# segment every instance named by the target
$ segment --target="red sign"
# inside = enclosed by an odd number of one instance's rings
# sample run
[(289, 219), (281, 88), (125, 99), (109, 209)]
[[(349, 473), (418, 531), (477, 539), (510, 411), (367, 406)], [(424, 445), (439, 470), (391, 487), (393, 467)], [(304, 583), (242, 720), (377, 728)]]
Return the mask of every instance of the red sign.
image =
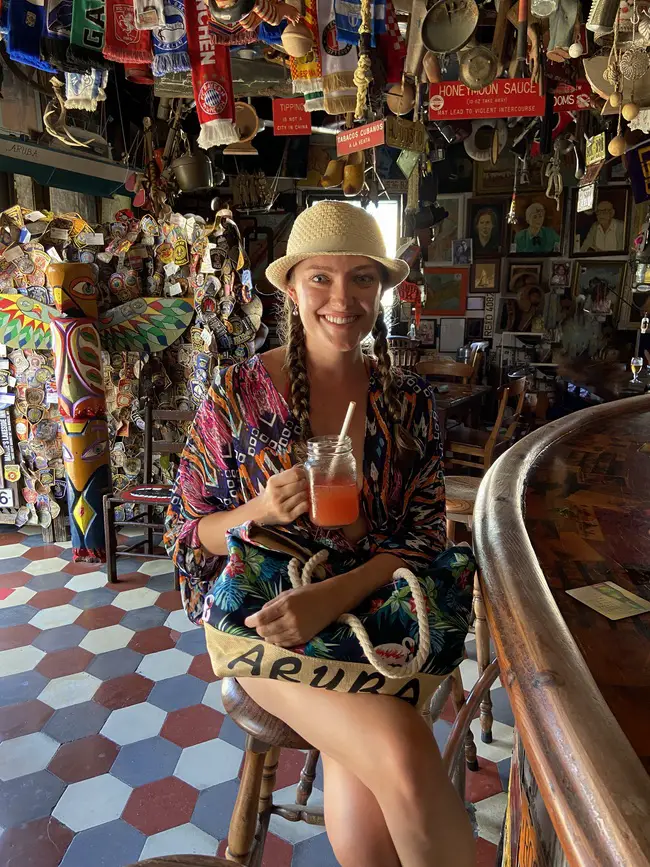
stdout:
[(337, 156), (341, 156), (375, 147), (383, 144), (385, 140), (384, 125), (384, 119), (358, 127), (355, 127), (351, 129), (338, 133), (336, 137), (337, 149)]
[(304, 96), (294, 98), (279, 98), (273, 99), (273, 112), (274, 136), (301, 135), (311, 135), (311, 113), (306, 111)]
[[(470, 89), (459, 81), (430, 84), (429, 119), (436, 120), (487, 119), (522, 116), (526, 117), (543, 116), (545, 109), (545, 97), (539, 95), (538, 85), (529, 79), (498, 79), (479, 91)], [(576, 111), (588, 109), (591, 103), (590, 99), (592, 91), (587, 81), (582, 80), (577, 82), (574, 90), (568, 86), (561, 86), (554, 97), (554, 111)]]

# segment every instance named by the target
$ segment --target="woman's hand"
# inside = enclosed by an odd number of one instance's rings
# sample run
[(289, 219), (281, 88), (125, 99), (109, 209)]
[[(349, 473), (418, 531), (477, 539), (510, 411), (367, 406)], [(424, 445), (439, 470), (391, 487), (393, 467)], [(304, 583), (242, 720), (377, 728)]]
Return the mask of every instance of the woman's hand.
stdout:
[(341, 612), (334, 610), (332, 595), (327, 592), (327, 581), (321, 584), (309, 585), (283, 592), (273, 600), (265, 604), (259, 612), (246, 618), (245, 625), (256, 630), (258, 634), (268, 642), (283, 647), (289, 648), (305, 644), (319, 632), (335, 620)]
[(256, 510), (259, 514), (258, 523), (269, 525), (285, 525), (292, 522), (301, 515), (309, 511), (309, 499), (308, 484), (305, 470), (301, 467), (294, 467), (289, 470), (270, 477), (263, 493), (259, 495), (257, 499)]

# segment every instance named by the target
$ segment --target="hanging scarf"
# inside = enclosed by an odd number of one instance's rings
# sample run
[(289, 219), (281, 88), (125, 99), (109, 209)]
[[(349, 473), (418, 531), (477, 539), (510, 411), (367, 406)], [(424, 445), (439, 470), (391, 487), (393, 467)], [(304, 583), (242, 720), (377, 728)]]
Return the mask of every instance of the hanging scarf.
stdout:
[(141, 64), (130, 63), (124, 65), (124, 70), (125, 78), (129, 81), (140, 85), (153, 86), (154, 84), (154, 79), (151, 70), (151, 66), (149, 63)]
[(155, 28), (163, 27), (165, 23), (165, 14), (162, 0), (134, 0), (135, 25), (138, 30), (152, 30)]
[(8, 49), (11, 60), (51, 73), (56, 72), (55, 67), (40, 58), (40, 41), (45, 32), (45, 15), (44, 0), (11, 0), (8, 12), (8, 32), (9, 40)]
[(317, 11), (317, 0), (305, 0), (305, 9), (303, 21), (311, 31), (313, 39), (313, 47), (307, 55), (299, 58), (289, 57), (289, 64), (293, 87), (293, 92), (305, 96), (305, 111), (315, 111), (324, 109), (320, 40)]
[(105, 38), (105, 5), (104, 0), (72, 0), (72, 22), (70, 34), (70, 45), (68, 51), (68, 60), (84, 66), (85, 70), (89, 72), (91, 68), (108, 68), (109, 65), (103, 55), (103, 50)]
[(188, 51), (183, 0), (166, 0), (165, 7), (165, 23), (163, 27), (157, 28), (152, 31), (154, 58), (152, 66), (153, 75), (157, 77), (170, 73), (188, 71), (190, 67)]
[(99, 102), (105, 101), (106, 97), (105, 89), (108, 79), (108, 70), (93, 69), (88, 74), (66, 73), (66, 91), (65, 108), (70, 109), (75, 109), (89, 111), (95, 111)]
[(41, 37), (40, 48), (41, 58), (59, 70), (66, 72), (77, 71), (75, 65), (69, 62), (67, 58), (67, 50), (70, 38), (72, 15), (72, 0), (46, 0), (46, 21), (45, 30)]
[(216, 43), (210, 32), (209, 25), (210, 16), (205, 0), (187, 0), (185, 8), (189, 55), (193, 88), (199, 122), (201, 126), (197, 144), (202, 148), (230, 144), (239, 140), (239, 136), (234, 124), (234, 101), (229, 48)]
[(105, 41), (103, 53), (105, 58), (126, 64), (150, 63), (152, 59), (151, 36), (149, 30), (138, 30), (135, 25), (135, 16), (133, 0), (106, 0), (106, 22)]
[[(359, 29), (361, 18), (361, 0), (335, 0), (335, 19), (338, 42), (357, 46), (359, 42)], [(385, 0), (375, 0), (371, 4), (371, 16), (372, 22), (370, 42), (371, 47), (376, 47), (376, 35), (386, 31), (385, 21), (386, 7)]]
[(266, 22), (262, 21), (257, 31), (257, 39), (260, 41), (270, 45), (276, 45), (280, 46), (282, 44), (281, 40), (282, 34), (288, 23), (288, 21), (284, 20), (278, 25), (271, 25)]
[(318, 22), (320, 37), (322, 75), (323, 107), (326, 112), (333, 115), (355, 111), (357, 89), (354, 83), (354, 74), (358, 61), (358, 53), (356, 48), (350, 44), (339, 44), (337, 38), (334, 9), (334, 0), (318, 0)]
[(377, 36), (378, 49), (385, 71), (387, 84), (399, 84), (402, 80), (407, 49), (406, 43), (399, 29), (392, 0), (386, 0), (385, 32)]

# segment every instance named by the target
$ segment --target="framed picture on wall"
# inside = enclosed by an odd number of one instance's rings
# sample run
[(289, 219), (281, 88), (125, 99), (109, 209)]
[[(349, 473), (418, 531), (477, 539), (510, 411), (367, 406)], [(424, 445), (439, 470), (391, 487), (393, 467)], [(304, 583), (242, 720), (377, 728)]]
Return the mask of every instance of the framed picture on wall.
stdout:
[(628, 243), (630, 200), (629, 188), (622, 186), (604, 186), (598, 188), (597, 202), (593, 213), (578, 213), (574, 203), (573, 214), (573, 255), (601, 256), (605, 254), (624, 254), (628, 252)]
[(499, 292), (500, 260), (498, 259), (488, 260), (480, 259), (472, 266), (471, 277), (470, 292), (474, 293)]
[(423, 310), (424, 314), (431, 316), (461, 316), (465, 314), (469, 280), (469, 267), (437, 267), (427, 266), (424, 270), (425, 285), (427, 290)]
[(447, 211), (448, 215), (443, 221), (434, 227), (434, 237), (428, 247), (427, 256), (429, 264), (452, 264), (452, 248), (453, 242), (459, 239), (464, 231), (465, 223), (465, 213), (466, 195), (438, 196), (437, 203)]
[(472, 238), (464, 238), (452, 242), (452, 261), (453, 265), (461, 266), (464, 265), (471, 265), (473, 260), (472, 247)]
[(483, 318), (469, 318), (465, 320), (465, 333), (464, 342), (468, 343), (474, 340), (480, 340), (483, 336)]
[(440, 331), (438, 351), (442, 353), (449, 352), (455, 352), (464, 344), (465, 336), (465, 319), (456, 317), (452, 318), (441, 317), (440, 322)]
[(469, 199), (467, 213), (467, 235), (473, 240), (473, 254), (475, 260), (483, 257), (490, 258), (504, 253), (504, 231), (506, 211), (506, 199)]
[[(586, 299), (585, 308), (591, 310), (593, 314), (600, 316), (613, 315), (615, 311), (619, 308), (619, 318), (623, 312), (621, 307), (628, 307), (622, 301), (620, 310), (619, 303), (621, 296), (624, 292), (624, 280), (626, 273), (626, 261), (621, 261), (579, 260), (576, 264), (573, 293), (575, 297), (579, 295), (584, 295)], [(619, 327), (634, 327), (619, 322)], [(638, 321), (640, 325), (640, 316)]]
[(547, 198), (544, 192), (534, 192), (517, 195), (515, 205), (516, 223), (510, 227), (510, 254), (539, 256), (557, 254), (560, 250), (562, 234), (563, 199), (557, 211), (554, 200)]
[(549, 284), (552, 289), (561, 289), (571, 287), (571, 282), (572, 262), (567, 260), (559, 260), (551, 263), (551, 270)]
[(417, 336), (420, 341), (421, 346), (426, 347), (435, 347), (436, 342), (437, 322), (436, 318), (423, 316), (420, 320), (420, 324), (417, 330)]
[(538, 287), (541, 283), (542, 263), (537, 263), (531, 262), (525, 264), (510, 262), (508, 268), (508, 276), (505, 291), (505, 295), (516, 295), (520, 293), (523, 288), (533, 285)]
[[(493, 165), (491, 160), (474, 162), (474, 190), (477, 195), (511, 194), (513, 189), (515, 181), (515, 162), (517, 158), (513, 152), (507, 149), (499, 155), (497, 162)], [(528, 162), (527, 183), (522, 183), (521, 174), (517, 181), (518, 190), (523, 192), (542, 189), (545, 184), (543, 177), (544, 162), (542, 158), (530, 158)]]

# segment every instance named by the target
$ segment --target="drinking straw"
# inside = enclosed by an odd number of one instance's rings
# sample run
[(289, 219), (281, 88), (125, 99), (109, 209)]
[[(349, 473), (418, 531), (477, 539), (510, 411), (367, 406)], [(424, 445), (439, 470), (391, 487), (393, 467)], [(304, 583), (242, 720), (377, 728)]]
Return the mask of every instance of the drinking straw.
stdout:
[(326, 478), (327, 481), (331, 481), (340, 458), (340, 450), (342, 449), (344, 440), (346, 436), (351, 423), (352, 417), (356, 407), (356, 403), (352, 400), (350, 403), (338, 438), (335, 455), (329, 469)]

